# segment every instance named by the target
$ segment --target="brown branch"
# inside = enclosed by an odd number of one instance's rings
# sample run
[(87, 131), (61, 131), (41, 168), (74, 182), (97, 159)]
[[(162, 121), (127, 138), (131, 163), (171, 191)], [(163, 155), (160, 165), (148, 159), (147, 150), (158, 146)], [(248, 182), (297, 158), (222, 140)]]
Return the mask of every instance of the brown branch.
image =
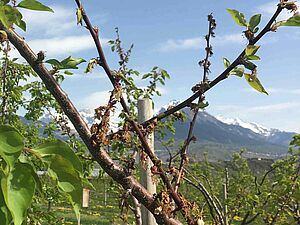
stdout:
[[(209, 84), (204, 90), (201, 90), (195, 93), (184, 101), (179, 104), (176, 106), (157, 115), (147, 121), (146, 121), (141, 125), (145, 126), (155, 120), (161, 120), (177, 111), (181, 110), (181, 109), (189, 106), (193, 101), (206, 92), (216, 85), (220, 82), (226, 79), (231, 71), (237, 66), (240, 64), (240, 60), (244, 57), (245, 51), (244, 49), (239, 55), (228, 68), (227, 68), (217, 77), (212, 81)], [(273, 24), (276, 19), (283, 9), (281, 5), (278, 5), (277, 9), (276, 11), (267, 24), (261, 31), (253, 40), (249, 41), (249, 45), (253, 45), (257, 43), (265, 34), (271, 31), (272, 24)]]
[[(180, 182), (182, 178), (183, 174), (183, 170), (184, 164), (188, 161), (187, 158), (187, 153), (188, 149), (193, 137), (193, 131), (198, 114), (199, 110), (198, 106), (195, 111), (192, 120), (190, 123), (188, 134), (183, 146), (180, 152), (181, 154), (181, 159), (179, 168), (179, 172), (176, 180), (175, 187), (175, 192), (177, 192), (180, 185)], [(207, 81), (207, 77), (209, 72), (209, 67), (210, 65), (209, 58), (211, 54), (211, 51), (210, 38), (214, 36), (213, 30), (215, 29), (215, 21), (212, 16), (213, 15), (209, 15), (208, 18), (209, 23), (208, 28), (208, 34), (205, 39), (206, 39), (206, 47), (205, 49), (206, 53), (205, 58), (202, 65), (203, 67), (203, 75), (202, 84), (203, 84)], [(198, 105), (203, 101), (202, 95), (200, 95), (198, 101)], [(200, 63), (201, 66), (201, 60), (199, 63)]]
[[(7, 33), (9, 40), (32, 67), (42, 80), (47, 88), (58, 102), (72, 123), (87, 147), (92, 155), (105, 171), (107, 173), (127, 190), (131, 190), (133, 195), (153, 213), (157, 205), (153, 197), (131, 176), (127, 176), (121, 167), (114, 162), (112, 160), (106, 151), (92, 146), (90, 140), (91, 134), (86, 124), (80, 116), (77, 110), (64, 92), (42, 63), (38, 62), (36, 54), (32, 51), (22, 38), (17, 35), (13, 30), (5, 28), (0, 22), (0, 29), (4, 30)], [(197, 92), (180, 104), (169, 110), (143, 123), (143, 125), (148, 124), (156, 119), (160, 120), (173, 113), (187, 106), (203, 94), (221, 81), (227, 78), (230, 71), (240, 64), (240, 60), (244, 55), (244, 50), (230, 66), (207, 86), (202, 90)], [(154, 164), (159, 168), (162, 179), (171, 193), (174, 200), (179, 207), (183, 207), (183, 202), (174, 191), (166, 174), (161, 165), (161, 161), (153, 154), (142, 133), (138, 126), (134, 121), (130, 121), (133, 128), (140, 140), (145, 151)], [(87, 16), (83, 10), (83, 18), (95, 42), (100, 58), (100, 64), (106, 72), (114, 87), (116, 84), (106, 61), (99, 39), (97, 30), (93, 28)], [(249, 44), (255, 44), (265, 33), (269, 32), (272, 24), (283, 8), (278, 6), (277, 10), (267, 25)], [(181, 223), (169, 217), (164, 213), (154, 214), (158, 223), (163, 224), (181, 224)], [(121, 97), (120, 102), (125, 112), (130, 115), (129, 110), (123, 97)], [(75, 0), (79, 8), (82, 8), (79, 0)]]
[[(106, 151), (92, 146), (90, 140), (91, 134), (86, 124), (79, 114), (77, 110), (72, 103), (65, 92), (61, 88), (54, 78), (42, 63), (37, 62), (37, 56), (27, 44), (22, 37), (20, 37), (14, 30), (5, 28), (1, 22), (0, 24), (0, 29), (4, 30), (7, 33), (9, 41), (14, 45), (21, 55), (29, 64), (42, 80), (50, 93), (52, 94), (74, 126), (79, 135), (92, 155), (108, 175), (109, 175), (117, 182), (122, 185), (124, 189), (128, 190), (130, 189), (133, 195), (148, 209), (153, 213), (157, 205), (153, 196), (149, 194), (143, 186), (131, 176), (127, 176), (123, 169), (112, 160)], [(181, 223), (172, 218), (169, 218), (167, 214), (162, 213), (158, 215), (154, 215), (159, 224), (168, 224), (177, 225)]]
[[(158, 158), (152, 151), (146, 139), (138, 125), (134, 120), (130, 119), (131, 114), (125, 100), (121, 94), (120, 98), (120, 102), (124, 111), (127, 115), (128, 120), (130, 123), (133, 129), (137, 135), (142, 145), (143, 149), (153, 163), (158, 169), (161, 178), (163, 182), (166, 186), (175, 202), (181, 210), (184, 205), (184, 201), (178, 195), (174, 190), (168, 177), (162, 166), (162, 161), (158, 159)], [(117, 84), (111, 72), (111, 70), (106, 60), (99, 38), (98, 28), (93, 27), (79, 0), (75, 0), (78, 7), (82, 13), (82, 17), (86, 25), (86, 27), (89, 31), (93, 39), (97, 49), (99, 56), (100, 65), (104, 70), (115, 89)], [(188, 222), (193, 220), (190, 215), (186, 215), (185, 212), (181, 211)]]
[(213, 210), (215, 211), (218, 217), (218, 221), (219, 221), (221, 225), (224, 225), (223, 217), (222, 214), (214, 201), (212, 197), (203, 185), (199, 182), (196, 184), (189, 179), (185, 177), (183, 179), (188, 183), (198, 190), (202, 193), (206, 201), (211, 209), (211, 215), (214, 220), (216, 220), (215, 216), (213, 212)]

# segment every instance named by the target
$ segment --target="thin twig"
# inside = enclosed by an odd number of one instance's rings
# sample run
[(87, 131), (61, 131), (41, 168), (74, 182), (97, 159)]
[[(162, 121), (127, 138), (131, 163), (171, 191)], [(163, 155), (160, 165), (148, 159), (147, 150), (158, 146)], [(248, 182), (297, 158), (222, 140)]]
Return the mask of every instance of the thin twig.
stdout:
[[(152, 162), (158, 169), (161, 178), (163, 182), (166, 186), (175, 202), (181, 209), (184, 205), (184, 201), (178, 195), (174, 190), (168, 177), (162, 166), (162, 161), (158, 159), (158, 158), (151, 149), (146, 139), (138, 125), (134, 120), (130, 119), (131, 114), (125, 100), (121, 94), (120, 98), (120, 102), (122, 106), (124, 111), (129, 119), (128, 120), (139, 139), (145, 152), (148, 156)], [(111, 70), (106, 60), (99, 38), (99, 32), (97, 28), (93, 27), (79, 0), (75, 0), (77, 5), (80, 9), (82, 13), (82, 17), (86, 25), (86, 27), (89, 31), (93, 39), (97, 49), (99, 55), (100, 61), (100, 65), (104, 70), (115, 89), (117, 84), (115, 79), (111, 72)], [(193, 220), (190, 215), (185, 215), (185, 212), (181, 211), (188, 222)]]

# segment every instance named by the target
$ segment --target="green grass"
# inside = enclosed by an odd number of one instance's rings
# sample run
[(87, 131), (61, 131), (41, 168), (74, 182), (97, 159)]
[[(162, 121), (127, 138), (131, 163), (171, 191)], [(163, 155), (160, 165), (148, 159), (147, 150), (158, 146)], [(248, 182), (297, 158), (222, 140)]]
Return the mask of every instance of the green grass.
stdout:
[[(91, 190), (90, 195), (89, 208), (83, 208), (80, 210), (81, 216), (81, 221), (80, 221), (82, 225), (115, 225), (132, 224), (133, 216), (131, 212), (129, 213), (128, 223), (123, 221), (120, 217), (119, 198), (120, 194), (118, 185), (113, 182), (109, 179), (101, 179), (92, 181), (93, 184), (96, 190)], [(51, 211), (55, 212), (57, 218), (61, 220), (60, 224), (64, 225), (71, 224), (78, 225), (77, 220), (74, 212), (71, 205), (64, 203), (56, 205), (51, 208)], [(106, 201), (105, 198), (105, 193), (106, 195)]]

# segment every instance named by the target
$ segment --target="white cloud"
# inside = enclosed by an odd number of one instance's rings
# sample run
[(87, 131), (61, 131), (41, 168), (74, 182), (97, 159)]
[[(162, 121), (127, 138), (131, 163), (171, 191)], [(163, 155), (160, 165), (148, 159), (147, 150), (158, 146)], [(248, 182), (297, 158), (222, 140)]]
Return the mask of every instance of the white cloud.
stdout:
[[(56, 37), (44, 39), (36, 39), (28, 41), (29, 46), (36, 52), (42, 50), (46, 51), (46, 55), (51, 57), (61, 55), (68, 55), (72, 53), (80, 52), (84, 50), (92, 49), (95, 46), (91, 36), (89, 35), (83, 35), (81, 36), (74, 36)], [(102, 40), (105, 46), (107, 43), (107, 39), (102, 39)]]
[(227, 114), (242, 115), (252, 115), (259, 116), (266, 115), (283, 112), (283, 111), (286, 112), (286, 110), (291, 109), (296, 109), (300, 106), (300, 102), (283, 102), (281, 103), (273, 104), (257, 106), (247, 107), (239, 105), (220, 105), (213, 107), (219, 113), (224, 112), (222, 113)]
[[(204, 38), (196, 37), (194, 38), (180, 39), (176, 40), (172, 39), (168, 40), (164, 43), (160, 44), (160, 46), (158, 50), (162, 52), (167, 52), (181, 50), (191, 50), (189, 49), (196, 50), (204, 47), (205, 43), (205, 42)], [(241, 43), (246, 43), (246, 39), (243, 35), (239, 33), (240, 34), (230, 34), (226, 35), (218, 36), (212, 39), (212, 45), (215, 46), (222, 46), (230, 44)]]
[(237, 43), (238, 44), (242, 44), (247, 42), (247, 40), (244, 36), (244, 35), (240, 33), (235, 33), (237, 34), (231, 34), (219, 36), (216, 36), (216, 37), (212, 39), (212, 45), (221, 46), (229, 44), (233, 44)]
[(77, 28), (75, 9), (71, 8), (64, 8), (60, 6), (51, 6), (55, 13), (26, 10), (21, 9), (23, 16), (24, 20), (27, 25), (27, 32), (31, 34), (33, 33), (36, 34), (48, 36), (57, 36), (70, 30), (73, 30)]
[(163, 52), (173, 51), (180, 50), (195, 49), (199, 49), (204, 42), (203, 43), (203, 38), (196, 37), (196, 38), (183, 39), (179, 40), (174, 40), (172, 39), (168, 40), (160, 46), (159, 50)]
[(100, 105), (104, 105), (107, 104), (108, 100), (109, 100), (110, 92), (109, 90), (105, 90), (107, 91), (103, 91), (95, 92), (85, 97), (81, 100), (80, 99), (79, 104), (80, 108), (83, 108), (94, 109), (100, 106)]
[(280, 112), (284, 110), (290, 109), (297, 108), (300, 106), (300, 103), (296, 102), (286, 102), (282, 103), (274, 104), (261, 106), (251, 107), (250, 108), (243, 110), (250, 113), (255, 113), (266, 114), (271, 113)]
[[(21, 9), (25, 21), (27, 25), (27, 32), (25, 33), (18, 29), (20, 34), (25, 36), (26, 40), (31, 48), (36, 52), (41, 50), (46, 51), (46, 56), (54, 57), (63, 55), (67, 57), (70, 54), (94, 48), (94, 43), (90, 35), (83, 35), (81, 34), (87, 30), (81, 26), (77, 26), (76, 17), (76, 12), (75, 7), (68, 8), (62, 6), (57, 5), (53, 6), (49, 6), (54, 10), (54, 13), (25, 10)], [(101, 38), (102, 45), (106, 47), (108, 39)], [(13, 57), (19, 55), (16, 53), (12, 52)], [(99, 17), (100, 23), (103, 20)]]
[[(70, 35), (70, 31), (72, 34), (77, 33), (81, 33), (85, 30), (84, 27), (77, 25), (76, 16), (76, 9), (74, 4), (74, 7), (69, 7), (57, 5), (52, 5), (50, 6), (54, 11), (54, 13), (48, 12), (44, 12), (21, 9), (19, 10), (22, 12), (23, 18), (27, 25), (27, 33), (30, 34), (41, 36), (41, 35), (49, 37), (53, 37), (67, 34)], [(106, 22), (107, 18), (107, 13), (102, 12), (92, 17), (97, 21), (98, 25)]]

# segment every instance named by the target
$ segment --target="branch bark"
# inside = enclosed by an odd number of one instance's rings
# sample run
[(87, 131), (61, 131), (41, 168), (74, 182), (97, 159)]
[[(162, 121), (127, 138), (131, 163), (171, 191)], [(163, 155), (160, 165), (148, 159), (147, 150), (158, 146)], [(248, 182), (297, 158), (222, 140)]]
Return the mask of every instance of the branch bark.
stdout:
[[(131, 190), (133, 196), (137, 198), (146, 208), (153, 213), (156, 207), (158, 206), (153, 196), (149, 194), (143, 186), (131, 176), (127, 176), (123, 169), (112, 160), (106, 151), (93, 147), (90, 141), (91, 134), (87, 125), (81, 117), (77, 110), (66, 94), (52, 76), (44, 65), (43, 63), (37, 62), (37, 56), (27, 44), (22, 37), (19, 36), (14, 30), (5, 28), (1, 22), (0, 24), (0, 28), (6, 32), (9, 40), (16, 48), (22, 56), (39, 76), (48, 90), (55, 98), (63, 110), (74, 126), (79, 135), (92, 155), (104, 170), (108, 174), (126, 190)], [(154, 216), (159, 224), (163, 224), (178, 225), (182, 223), (172, 218), (169, 218), (167, 214), (162, 213)]]

